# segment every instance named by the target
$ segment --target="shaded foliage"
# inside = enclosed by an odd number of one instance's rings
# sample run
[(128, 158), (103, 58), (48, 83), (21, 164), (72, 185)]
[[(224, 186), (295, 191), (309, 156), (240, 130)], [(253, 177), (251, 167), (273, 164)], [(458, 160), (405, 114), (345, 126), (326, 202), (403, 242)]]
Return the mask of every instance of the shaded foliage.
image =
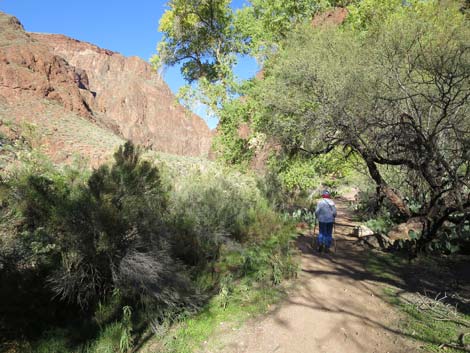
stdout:
[[(185, 276), (185, 269), (171, 256), (171, 247), (165, 222), (167, 211), (167, 196), (162, 187), (158, 170), (148, 162), (139, 160), (140, 151), (130, 143), (126, 143), (115, 153), (115, 162), (111, 167), (103, 166), (92, 172), (87, 184), (79, 183), (75, 184), (58, 173), (50, 175), (28, 175), (17, 181), (12, 190), (11, 200), (19, 200), (16, 206), (23, 219), (18, 225), (19, 236), (10, 240), (10, 248), (2, 246), (3, 274), (20, 279), (27, 291), (32, 283), (27, 278), (29, 272), (35, 279), (35, 287), (42, 292), (41, 299), (47, 301), (54, 297), (92, 312), (98, 303), (106, 300), (115, 289), (120, 289), (125, 297), (130, 298), (131, 302), (138, 302), (139, 297), (148, 297), (163, 305), (183, 303), (186, 294), (190, 292), (191, 284)], [(18, 283), (15, 290), (22, 291)]]
[[(322, 29), (314, 31), (308, 28), (299, 31), (289, 39), (288, 47), (274, 58), (260, 87), (260, 98), (267, 108), (264, 115), (259, 115), (258, 126), (267, 133), (275, 137), (288, 149), (307, 151), (311, 154), (322, 153), (338, 145), (347, 147), (361, 156), (380, 193), (386, 196), (402, 215), (402, 219), (418, 215), (424, 217), (424, 231), (417, 244), (420, 249), (435, 236), (446, 220), (458, 223), (465, 220), (469, 213), (469, 171), (468, 140), (470, 129), (468, 114), (470, 90), (469, 51), (466, 43), (469, 36), (467, 19), (454, 7), (442, 7), (433, 3), (417, 3), (401, 8), (383, 21), (374, 22), (366, 35), (358, 35), (354, 29)], [(412, 211), (398, 190), (392, 187), (384, 177), (382, 165), (393, 168), (409, 182), (420, 205)]]
[[(270, 284), (275, 280), (270, 274), (272, 262), (280, 269), (293, 266), (293, 259), (284, 251), (278, 252), (278, 247), (289, 249), (290, 238), (280, 234), (282, 230), (288, 232), (280, 219), (275, 218), (257, 188), (255, 180), (238, 173), (223, 172), (214, 176), (200, 172), (191, 172), (169, 192), (169, 186), (163, 184), (159, 169), (141, 157), (141, 150), (128, 142), (116, 152), (114, 164), (102, 166), (88, 174), (60, 170), (50, 166), (31, 170), (26, 163), (24, 169), (12, 174), (2, 185), (0, 256), (0, 290), (1, 308), (0, 329), (3, 340), (26, 340), (23, 351), (69, 351), (75, 346), (87, 352), (109, 349), (124, 351), (139, 340), (147, 325), (186, 316), (196, 312), (221, 286), (232, 285), (231, 281), (249, 274), (235, 271), (235, 264), (222, 269), (222, 263), (229, 263), (232, 252), (247, 252), (252, 245), (262, 247), (272, 237), (279, 240), (270, 249), (279, 254), (275, 257), (265, 256), (257, 263), (267, 275), (258, 279)], [(261, 224), (266, 216), (277, 226), (266, 230)], [(277, 270), (276, 283), (292, 272)], [(95, 342), (87, 346), (83, 343), (90, 340)]]

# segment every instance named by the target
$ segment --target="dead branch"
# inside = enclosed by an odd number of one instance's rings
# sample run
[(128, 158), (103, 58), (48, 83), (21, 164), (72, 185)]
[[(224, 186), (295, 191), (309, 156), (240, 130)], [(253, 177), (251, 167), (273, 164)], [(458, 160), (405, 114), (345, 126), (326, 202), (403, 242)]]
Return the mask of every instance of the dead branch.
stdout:
[(447, 347), (459, 350), (466, 352), (470, 352), (470, 344), (466, 344), (465, 341), (465, 337), (468, 335), (470, 335), (470, 332), (466, 332), (468, 333), (463, 333), (459, 335), (458, 341), (459, 343), (458, 344), (450, 343), (444, 343), (439, 346), (440, 349)]
[[(426, 312), (431, 315), (434, 320), (439, 321), (451, 321), (466, 327), (470, 327), (470, 321), (463, 319), (459, 313), (457, 305), (453, 305), (445, 302), (449, 297), (445, 291), (444, 294), (439, 293), (433, 298), (427, 295), (426, 291), (424, 295), (418, 293), (418, 298), (415, 302), (414, 305), (417, 310), (421, 312)], [(455, 295), (450, 296), (455, 298)]]

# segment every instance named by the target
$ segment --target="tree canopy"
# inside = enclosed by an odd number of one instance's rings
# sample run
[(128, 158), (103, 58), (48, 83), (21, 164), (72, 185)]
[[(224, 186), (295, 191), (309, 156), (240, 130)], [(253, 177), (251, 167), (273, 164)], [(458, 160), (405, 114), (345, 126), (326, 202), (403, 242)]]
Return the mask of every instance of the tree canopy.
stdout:
[(228, 0), (193, 0), (189, 1), (173, 0), (167, 3), (169, 8), (160, 19), (159, 29), (164, 35), (163, 39), (158, 46), (158, 55), (154, 59), (155, 64), (173, 65), (181, 62), (183, 77), (190, 82), (203, 78), (213, 81), (220, 79), (223, 65), (227, 65), (233, 53), (242, 52), (243, 44), (239, 41), (232, 25), (232, 13), (230, 9)]
[[(191, 73), (187, 81), (199, 80), (191, 96), (205, 99), (220, 119), (217, 140), (224, 159), (236, 164), (252, 157), (252, 140), (261, 141), (263, 136), (279, 144), (297, 166), (308, 156), (312, 158), (339, 148), (362, 159), (370, 176), (377, 185), (377, 194), (388, 197), (404, 221), (415, 216), (424, 221), (423, 244), (432, 239), (443, 224), (451, 222), (460, 227), (469, 219), (469, 139), (470, 127), (469, 110), (470, 80), (468, 4), (458, 1), (404, 1), (399, 0), (327, 1), (304, 1), (252, 0), (249, 6), (233, 11), (228, 2), (194, 1), (188, 2), (169, 1), (170, 10), (160, 22), (166, 36), (159, 48), (159, 56), (166, 65), (183, 62), (183, 73)], [(233, 66), (239, 54), (255, 55), (263, 66), (263, 78), (239, 83), (233, 73)], [(334, 6), (346, 6), (349, 14), (343, 25), (312, 27), (312, 19), (316, 13)], [(206, 14), (215, 13), (218, 25), (213, 32), (205, 30), (206, 22), (194, 15), (181, 27), (179, 16), (191, 5)], [(250, 125), (251, 138), (242, 140), (237, 132), (242, 122)], [(387, 169), (400, 176), (400, 183), (384, 176)], [(190, 70), (208, 64), (212, 69)], [(219, 8), (216, 12), (206, 11), (212, 6)], [(196, 56), (183, 56), (184, 50)], [(181, 36), (174, 28), (182, 28)], [(185, 41), (195, 35), (187, 46)]]
[[(470, 33), (467, 19), (454, 7), (441, 7), (431, 3), (416, 3), (409, 7), (403, 7), (378, 24), (371, 23), (372, 29), (364, 36), (351, 29), (338, 30), (334, 28), (313, 30), (309, 26), (297, 31), (289, 38), (289, 44), (279, 53), (266, 70), (265, 78), (259, 85), (259, 102), (265, 106), (264, 114), (259, 114), (258, 127), (276, 138), (290, 149), (315, 154), (326, 152), (339, 145), (360, 155), (366, 164), (370, 175), (382, 193), (388, 197), (405, 218), (416, 216), (423, 217), (426, 236), (432, 237), (445, 221), (463, 222), (468, 219), (470, 208), (469, 186), (470, 174), (469, 142), (470, 138), (469, 100), (470, 94), (470, 49), (467, 44)], [(421, 208), (412, 213), (398, 189), (389, 186), (381, 172), (381, 165), (396, 168), (397, 173), (403, 173), (414, 193), (406, 198), (418, 200)]]
[(233, 69), (240, 55), (248, 55), (255, 56), (262, 61), (266, 54), (281, 44), (289, 31), (295, 24), (310, 20), (321, 4), (329, 4), (329, 1), (318, 2), (309, 0), (293, 1), (270, 0), (264, 1), (253, 0), (249, 6), (234, 10), (230, 7), (230, 0), (170, 0), (167, 4), (168, 8), (160, 20), (159, 29), (164, 35), (157, 47), (157, 54), (151, 59), (155, 67), (181, 65), (181, 73), (190, 86), (183, 87), (180, 92), (180, 98), (189, 106), (195, 101), (206, 104), (214, 114), (219, 115), (223, 105), (243, 93), (243, 88), (234, 74)]

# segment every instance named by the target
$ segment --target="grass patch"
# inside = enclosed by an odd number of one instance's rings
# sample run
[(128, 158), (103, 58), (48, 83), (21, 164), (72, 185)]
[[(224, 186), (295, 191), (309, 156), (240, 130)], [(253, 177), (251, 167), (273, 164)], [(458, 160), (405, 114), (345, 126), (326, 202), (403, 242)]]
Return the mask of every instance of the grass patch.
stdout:
[[(181, 322), (171, 329), (160, 339), (157, 337), (142, 349), (141, 353), (148, 353), (154, 350), (157, 344), (161, 352), (168, 353), (190, 353), (195, 351), (206, 343), (210, 337), (216, 336), (219, 331), (231, 331), (238, 328), (245, 321), (251, 317), (265, 313), (269, 310), (270, 305), (279, 301), (285, 296), (286, 292), (283, 287), (275, 286), (261, 286), (257, 287), (245, 280), (228, 290), (230, 294), (223, 290), (208, 303), (204, 310), (197, 315)], [(207, 343), (211, 346), (217, 346), (219, 343), (216, 338)]]
[[(424, 350), (431, 352), (462, 352), (462, 349), (454, 349), (447, 346), (442, 347), (441, 345), (450, 344), (457, 345), (457, 347), (460, 343), (458, 339), (461, 334), (468, 331), (468, 327), (451, 321), (442, 321), (436, 320), (435, 316), (427, 312), (418, 310), (415, 305), (401, 301), (398, 306), (403, 312), (407, 314), (407, 321), (403, 325), (405, 331), (419, 341), (424, 342)], [(462, 320), (470, 320), (470, 316), (462, 314), (460, 316)]]
[[(455, 305), (450, 294), (448, 299), (438, 302), (435, 295), (424, 296), (414, 289), (407, 276), (413, 276), (419, 273), (422, 274), (422, 269), (426, 270), (423, 280), (431, 284), (439, 281), (439, 277), (446, 275), (447, 268), (442, 264), (442, 259), (423, 258), (412, 264), (398, 255), (371, 252), (367, 262), (367, 269), (375, 275), (378, 280), (389, 285), (384, 288), (384, 298), (404, 314), (404, 318), (400, 322), (399, 329), (406, 335), (418, 341), (425, 352), (461, 352), (466, 350), (452, 347), (462, 346), (462, 340), (461, 335), (466, 333), (463, 344), (469, 346), (470, 318), (469, 313), (455, 310)], [(437, 293), (437, 299), (441, 298), (444, 294), (444, 289), (441, 294)], [(419, 290), (426, 290), (420, 284)], [(456, 279), (448, 278), (449, 283)], [(435, 310), (430, 310), (431, 306)]]

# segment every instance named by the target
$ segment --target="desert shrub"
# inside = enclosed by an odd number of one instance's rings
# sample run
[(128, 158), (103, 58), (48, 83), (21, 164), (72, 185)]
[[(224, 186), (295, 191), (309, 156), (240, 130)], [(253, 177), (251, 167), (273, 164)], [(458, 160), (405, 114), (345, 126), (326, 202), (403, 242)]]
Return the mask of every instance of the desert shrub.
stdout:
[[(14, 293), (26, 302), (29, 297), (28, 292), (42, 292), (37, 296), (47, 303), (54, 303), (55, 310), (50, 310), (50, 305), (38, 305), (54, 312), (64, 305), (79, 306), (89, 312), (93, 312), (98, 303), (106, 301), (115, 289), (121, 289), (123, 302), (144, 302), (148, 299), (163, 307), (170, 305), (183, 305), (185, 296), (191, 292), (190, 282), (185, 276), (186, 270), (172, 257), (170, 236), (166, 227), (168, 197), (161, 184), (158, 170), (148, 162), (140, 160), (140, 151), (128, 142), (116, 152), (114, 165), (103, 166), (92, 172), (89, 178), (81, 178), (74, 174), (54, 169), (31, 175), (28, 169), (9, 181), (9, 212), (4, 212), (2, 221), (17, 217), (15, 232), (8, 242), (3, 241), (0, 253), (0, 276), (11, 285), (2, 289), (2, 294)], [(62, 299), (62, 304), (52, 298)], [(44, 312), (45, 317), (54, 316)], [(32, 300), (35, 305), (39, 300)]]
[(263, 178), (258, 178), (258, 189), (262, 192), (263, 196), (267, 199), (272, 207), (277, 210), (283, 210), (288, 203), (288, 195), (284, 192), (283, 188), (282, 183), (276, 170), (268, 169), (265, 174)]
[(184, 305), (186, 307), (197, 306), (200, 302), (200, 298), (194, 293), (192, 284), (186, 275), (185, 268), (177, 261), (172, 258), (170, 248), (163, 248), (149, 252), (129, 251), (120, 263), (116, 278), (116, 283), (118, 287), (123, 288), (124, 294), (128, 297), (140, 297), (142, 301), (151, 303), (156, 302), (166, 310)]
[[(38, 335), (45, 328), (54, 323), (61, 323), (77, 315), (78, 309), (75, 305), (70, 305), (67, 310), (62, 310), (50, 287), (45, 285), (48, 277), (60, 261), (60, 256), (52, 235), (39, 222), (37, 218), (28, 221), (24, 214), (40, 217), (51, 213), (39, 203), (36, 209), (27, 207), (28, 200), (48, 199), (52, 200), (65, 193), (63, 189), (63, 175), (51, 167), (50, 163), (42, 158), (38, 158), (31, 164), (25, 161), (21, 169), (4, 174), (1, 182), (2, 188), (0, 214), (0, 280), (2, 284), (0, 288), (0, 310), (2, 314), (0, 318), (0, 337), (8, 339), (12, 337), (25, 336), (29, 337)], [(47, 193), (36, 193), (26, 186), (40, 184), (43, 188), (48, 188)], [(29, 153), (26, 159), (31, 160)], [(31, 318), (42, 318), (35, 321)], [(36, 229), (31, 228), (37, 225)]]
[(172, 196), (171, 205), (171, 212), (175, 231), (174, 239), (176, 243), (175, 250), (184, 261), (191, 265), (204, 265), (217, 259), (221, 244), (228, 241), (242, 242), (247, 240), (248, 235), (246, 229), (253, 221), (253, 210), (257, 208), (262, 200), (262, 196), (256, 186), (256, 181), (237, 173), (211, 171), (211, 173), (197, 172), (180, 180), (175, 187), (176, 191)]
[(122, 279), (118, 281), (121, 262), (131, 250), (136, 249), (163, 246), (165, 234), (163, 217), (166, 209), (166, 195), (161, 191), (158, 170), (147, 162), (139, 161), (139, 151), (128, 143), (116, 152), (114, 166), (103, 166), (93, 172), (86, 185), (76, 185), (69, 183), (63, 178), (52, 179), (47, 177), (31, 175), (27, 178), (23, 188), (17, 188), (17, 192), (23, 201), (20, 207), (24, 217), (23, 232), (34, 238), (43, 238), (42, 246), (55, 248), (51, 255), (56, 263), (55, 269), (48, 278), (48, 282), (53, 291), (61, 298), (70, 302), (75, 302), (84, 308), (95, 304), (106, 297), (117, 284), (127, 289)]
[[(34, 161), (34, 166), (25, 163), (24, 168), (10, 176), (4, 183), (0, 213), (2, 226), (0, 244), (0, 297), (6, 316), (0, 319), (0, 331), (11, 330), (11, 337), (26, 337), (33, 340), (32, 351), (47, 351), (48, 347), (61, 352), (76, 346), (85, 352), (126, 351), (136, 338), (132, 330), (136, 326), (141, 333), (150, 323), (157, 325), (181, 319), (197, 311), (211, 295), (228, 290), (243, 277), (270, 285), (278, 283), (295, 272), (290, 235), (295, 232), (269, 206), (258, 186), (257, 179), (240, 173), (212, 167), (179, 169), (182, 174), (156, 167), (150, 162), (141, 158), (139, 149), (128, 143), (115, 152), (115, 162), (87, 173), (71, 168), (58, 168)], [(133, 306), (132, 319), (122, 311), (125, 306)], [(65, 327), (71, 334), (67, 337), (53, 327)], [(163, 181), (159, 170), (163, 169), (168, 185)]]
[[(221, 250), (222, 255), (217, 265), (220, 277), (225, 279), (229, 273), (229, 278), (245, 278), (263, 284), (276, 285), (282, 282), (284, 279), (294, 277), (297, 271), (297, 263), (294, 258), (294, 253), (293, 234), (295, 234), (292, 224), (287, 223), (283, 223), (278, 219), (276, 230), (269, 226), (263, 236), (249, 246), (245, 247), (238, 247), (231, 245), (225, 245)], [(253, 226), (255, 228), (260, 228), (256, 221)], [(274, 232), (268, 235), (269, 230)]]

